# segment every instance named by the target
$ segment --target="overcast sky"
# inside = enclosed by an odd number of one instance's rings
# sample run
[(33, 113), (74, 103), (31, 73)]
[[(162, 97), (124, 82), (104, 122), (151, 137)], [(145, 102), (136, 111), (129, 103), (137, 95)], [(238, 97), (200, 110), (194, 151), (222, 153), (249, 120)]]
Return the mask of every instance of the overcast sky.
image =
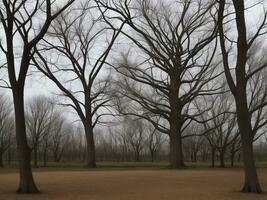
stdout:
[[(50, 94), (59, 92), (59, 91), (55, 85), (49, 80), (39, 75), (33, 74), (35, 75), (30, 75), (27, 79), (26, 83), (25, 92), (26, 99), (30, 98), (29, 97), (41, 94), (42, 95), (48, 95)], [(261, 5), (259, 5), (251, 9), (247, 12), (247, 21), (249, 24), (253, 24), (255, 25), (259, 20), (259, 16), (263, 16), (262, 15), (263, 10)], [(251, 6), (255, 1), (247, 1), (247, 6)], [(118, 49), (114, 49), (115, 52)], [(266, 3), (264, 0), (263, 2), (266, 4)]]

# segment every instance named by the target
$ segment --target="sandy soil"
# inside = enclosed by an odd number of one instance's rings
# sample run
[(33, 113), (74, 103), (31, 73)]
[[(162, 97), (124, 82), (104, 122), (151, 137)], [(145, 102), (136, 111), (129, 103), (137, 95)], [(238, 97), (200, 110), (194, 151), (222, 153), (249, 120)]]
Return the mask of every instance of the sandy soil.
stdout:
[[(0, 200), (242, 200), (267, 200), (267, 194), (260, 195), (246, 194), (238, 192), (242, 185), (243, 174), (241, 170), (228, 170), (190, 170), (174, 171), (169, 170), (149, 171), (147, 170), (141, 171), (59, 171), (35, 172), (34, 176), (42, 194), (36, 195), (17, 195), (14, 192), (18, 183), (18, 174), (14, 173), (0, 173)], [(267, 170), (259, 170), (260, 179), (264, 190), (267, 191)]]

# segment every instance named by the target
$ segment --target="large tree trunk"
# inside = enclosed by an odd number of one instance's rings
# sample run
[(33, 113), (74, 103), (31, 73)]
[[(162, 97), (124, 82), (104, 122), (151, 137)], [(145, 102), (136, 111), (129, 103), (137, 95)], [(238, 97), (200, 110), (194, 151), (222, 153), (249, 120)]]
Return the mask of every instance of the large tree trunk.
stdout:
[(181, 136), (180, 138), (175, 130), (174, 132), (175, 129), (170, 131), (170, 164), (171, 168), (183, 168), (185, 167), (183, 159), (182, 146)]
[(170, 92), (169, 96), (170, 108), (170, 117), (169, 121), (170, 125), (170, 162), (171, 168), (183, 168), (185, 167), (183, 157), (182, 144), (182, 140), (180, 131), (181, 127), (181, 115), (179, 102), (178, 95), (178, 81), (176, 76), (175, 75), (170, 77), (171, 79)]
[(87, 120), (87, 123), (84, 124), (86, 139), (87, 148), (86, 157), (86, 166), (89, 168), (96, 168), (95, 150), (95, 145), (94, 140), (93, 129), (91, 124), (91, 120)]
[(253, 151), (253, 137), (254, 137), (251, 125), (250, 117), (247, 105), (246, 94), (246, 88), (244, 82), (245, 80), (240, 78), (237, 82), (241, 85), (238, 87), (240, 91), (237, 91), (236, 101), (237, 115), (237, 119), (240, 132), (241, 136), (242, 150), (244, 166), (245, 174), (245, 182), (242, 191), (245, 192), (261, 193), (262, 192), (258, 179), (255, 163)]
[(238, 121), (239, 127), (241, 134), (242, 150), (244, 166), (245, 174), (245, 182), (242, 191), (245, 192), (261, 193), (262, 192), (261, 188), (259, 184), (256, 168), (255, 163), (253, 152), (253, 145), (252, 132), (250, 124), (248, 124), (248, 119), (245, 118), (242, 110), (238, 109)]
[[(253, 146), (251, 142), (247, 141), (245, 140), (247, 139), (241, 139), (243, 140), (242, 143), (243, 157), (245, 173), (245, 183), (242, 190), (244, 192), (248, 192), (261, 193), (262, 191), (260, 186), (259, 183), (256, 169), (255, 164), (253, 152)], [(245, 137), (244, 135), (243, 137)]]
[(37, 193), (39, 192), (35, 184), (33, 177), (30, 163), (31, 159), (31, 152), (29, 148), (27, 143), (26, 128), (25, 124), (24, 107), (24, 97), (23, 86), (22, 88), (18, 87), (16, 89), (13, 85), (12, 92), (13, 92), (15, 117), (16, 129), (16, 138), (18, 151), (18, 156), (20, 172), (20, 179), (19, 186), (17, 190), (18, 193)]

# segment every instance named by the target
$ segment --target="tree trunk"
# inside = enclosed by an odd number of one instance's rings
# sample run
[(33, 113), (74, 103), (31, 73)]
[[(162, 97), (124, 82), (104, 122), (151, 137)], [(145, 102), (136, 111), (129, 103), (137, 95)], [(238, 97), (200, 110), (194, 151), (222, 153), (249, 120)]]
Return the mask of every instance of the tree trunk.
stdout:
[(170, 117), (169, 121), (170, 125), (170, 164), (171, 168), (183, 168), (185, 167), (183, 157), (182, 144), (181, 131), (180, 133), (181, 123), (181, 115), (179, 102), (178, 95), (178, 81), (176, 76), (174, 75), (178, 73), (173, 73), (170, 77), (171, 82), (170, 89), (169, 99), (170, 107)]
[(235, 144), (232, 144), (231, 149), (231, 168), (235, 167), (234, 166), (235, 155), (236, 153), (235, 148)]
[(155, 162), (154, 161), (155, 154), (153, 150), (150, 150), (151, 160), (151, 162)]
[(241, 133), (242, 132), (241, 136), (242, 148), (243, 158), (245, 174), (245, 182), (242, 191), (245, 192), (261, 193), (262, 192), (261, 188), (259, 184), (256, 168), (254, 159), (253, 150), (253, 144), (251, 138), (251, 134), (249, 134), (249, 129), (243, 128), (245, 127), (244, 123), (240, 128)]
[(233, 169), (234, 165), (235, 153), (236, 152), (232, 152), (231, 155), (231, 166)]
[(197, 162), (197, 151), (194, 151), (193, 154), (193, 161), (196, 162)]
[(93, 129), (91, 124), (91, 120), (88, 120), (87, 123), (84, 124), (85, 130), (87, 148), (86, 157), (86, 166), (89, 168), (96, 168), (95, 150), (95, 145), (94, 140)]
[(259, 183), (256, 169), (255, 164), (253, 152), (253, 147), (252, 143), (244, 141), (242, 143), (244, 142), (242, 149), (243, 151), (243, 156), (245, 172), (245, 183), (242, 190), (244, 192), (246, 192), (261, 193), (262, 191), (260, 186)]
[(216, 167), (215, 166), (215, 149), (216, 148), (212, 147), (212, 152), (211, 156), (212, 164), (212, 168)]
[(135, 150), (135, 162), (139, 162), (140, 160), (140, 154), (139, 150)]
[(225, 150), (221, 150), (219, 151), (220, 157), (220, 166), (221, 168), (225, 168)]
[(3, 160), (3, 155), (4, 153), (2, 149), (0, 149), (0, 166), (1, 168), (4, 167)]
[(177, 169), (180, 168), (184, 168), (185, 166), (184, 164), (182, 151), (181, 144), (181, 139), (179, 136), (179, 140), (176, 133), (172, 133), (170, 136), (170, 164), (171, 168)]
[(8, 151), (8, 164), (10, 167), (12, 158), (11, 148), (9, 148)]
[[(235, 10), (235, 18), (237, 34), (237, 51), (235, 73), (236, 81), (236, 85), (231, 77), (230, 71), (225, 71), (229, 87), (235, 98), (237, 119), (241, 138), (242, 149), (244, 165), (245, 177), (245, 183), (242, 191), (245, 192), (262, 193), (261, 187), (260, 187), (256, 170), (253, 152), (253, 134), (251, 122), (251, 114), (250, 116), (247, 100), (247, 76), (246, 71), (249, 47), (247, 37), (247, 31), (245, 15), (245, 4), (244, 0), (232, 0)], [(225, 1), (220, 1), (219, 18), (219, 25), (220, 37), (221, 41), (223, 40), (223, 35), (224, 35), (222, 27), (223, 25), (223, 15), (224, 11)], [(228, 62), (224, 58), (224, 63)], [(229, 66), (225, 67), (229, 70)], [(221, 47), (224, 42), (221, 42)]]
[[(241, 88), (237, 93), (236, 102), (237, 114), (237, 119), (239, 128), (241, 135), (242, 150), (244, 166), (245, 176), (245, 182), (242, 191), (245, 192), (261, 193), (262, 191), (259, 183), (255, 164), (253, 152), (253, 134), (250, 119), (249, 113), (246, 100), (246, 88), (244, 87), (238, 87)], [(242, 78), (239, 82), (244, 81)]]
[(37, 193), (39, 192), (35, 184), (33, 177), (30, 163), (31, 161), (31, 152), (29, 148), (27, 143), (26, 128), (25, 124), (24, 107), (24, 96), (23, 87), (19, 87), (15, 88), (14, 85), (12, 89), (13, 94), (14, 104), (15, 119), (16, 127), (16, 139), (18, 151), (18, 156), (20, 172), (20, 179), (19, 186), (17, 190), (18, 193)]

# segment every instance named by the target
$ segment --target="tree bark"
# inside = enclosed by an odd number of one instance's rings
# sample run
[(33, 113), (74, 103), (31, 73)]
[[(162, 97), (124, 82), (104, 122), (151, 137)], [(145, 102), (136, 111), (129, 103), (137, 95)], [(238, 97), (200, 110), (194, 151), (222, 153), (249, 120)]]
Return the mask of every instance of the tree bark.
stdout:
[(36, 186), (33, 178), (32, 171), (30, 163), (31, 159), (31, 152), (29, 147), (27, 143), (26, 128), (25, 124), (24, 107), (24, 96), (23, 87), (19, 86), (15, 88), (14, 85), (12, 89), (13, 94), (14, 104), (15, 119), (16, 127), (16, 137), (18, 152), (18, 156), (20, 172), (20, 179), (19, 186), (17, 190), (17, 193), (39, 193), (39, 192)]
[(95, 150), (95, 144), (94, 140), (93, 129), (91, 123), (92, 125), (90, 118), (89, 120), (87, 119), (85, 124), (84, 124), (86, 140), (87, 147), (86, 158), (86, 166), (89, 168), (96, 168)]
[(243, 109), (244, 104), (239, 102), (238, 100), (237, 109), (237, 118), (239, 127), (241, 134), (242, 152), (244, 165), (245, 175), (245, 182), (242, 191), (245, 192), (261, 193), (262, 191), (259, 182), (256, 169), (253, 151), (253, 137), (252, 130), (248, 113), (249, 112)]
[(183, 157), (182, 144), (182, 140), (180, 131), (181, 127), (181, 115), (179, 102), (178, 97), (178, 77), (176, 77), (177, 73), (172, 73), (175, 75), (171, 75), (170, 78), (171, 82), (170, 87), (169, 101), (170, 105), (170, 117), (169, 121), (170, 125), (170, 164), (171, 168), (183, 168), (185, 167)]
[[(243, 158), (245, 174), (245, 182), (242, 191), (245, 192), (261, 193), (262, 192), (258, 179), (255, 163), (253, 151), (253, 137), (254, 137), (252, 129), (251, 124), (248, 106), (247, 104), (246, 87), (245, 73), (244, 69), (242, 70), (238, 70), (237, 73), (237, 87), (238, 89), (236, 93), (236, 100), (237, 118), (239, 129), (241, 134), (241, 138)], [(244, 66), (246, 62), (246, 57), (243, 58), (245, 59), (239, 61), (238, 65), (236, 66), (242, 66), (242, 63)]]

